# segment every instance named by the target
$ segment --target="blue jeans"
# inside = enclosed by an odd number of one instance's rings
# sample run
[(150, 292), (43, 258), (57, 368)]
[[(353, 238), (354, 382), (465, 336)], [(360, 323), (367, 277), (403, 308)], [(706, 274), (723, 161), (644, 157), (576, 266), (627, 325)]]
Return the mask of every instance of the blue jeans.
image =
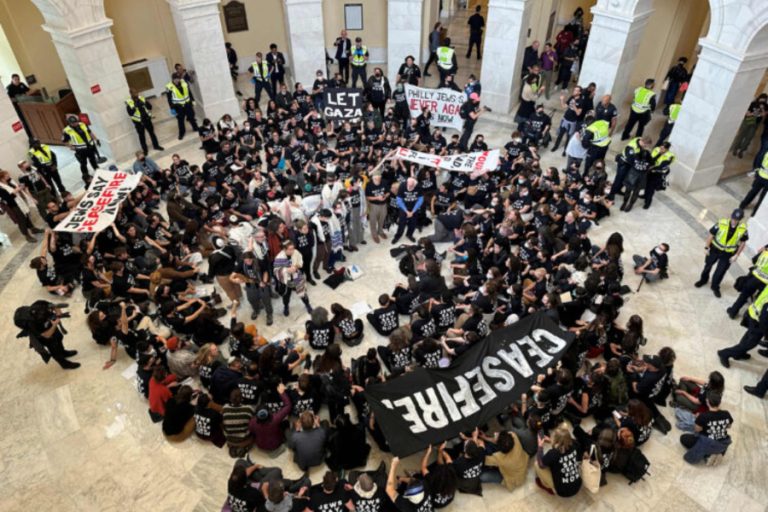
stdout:
[(684, 456), (684, 460), (692, 465), (700, 462), (710, 455), (720, 454), (724, 454), (731, 443), (730, 436), (723, 441), (714, 440), (700, 434), (683, 434), (680, 439), (681, 443), (688, 448)]

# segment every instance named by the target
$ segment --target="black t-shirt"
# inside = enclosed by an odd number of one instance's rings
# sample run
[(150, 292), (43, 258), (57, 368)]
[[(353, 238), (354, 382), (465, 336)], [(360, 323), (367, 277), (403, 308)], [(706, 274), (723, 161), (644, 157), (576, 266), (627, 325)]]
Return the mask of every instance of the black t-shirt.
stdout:
[(389, 306), (376, 309), (372, 313), (371, 323), (375, 326), (376, 330), (385, 334), (389, 334), (399, 327), (399, 318), (396, 306), (395, 304), (390, 304)]
[(473, 35), (478, 35), (481, 33), (484, 26), (485, 25), (483, 16), (478, 13), (474, 13), (468, 20), (468, 24), (470, 27), (470, 33)]
[(320, 484), (314, 485), (310, 488), (309, 495), (310, 503), (309, 508), (315, 512), (348, 512), (345, 505), (350, 499), (349, 493), (344, 488), (344, 482), (340, 481), (332, 493), (326, 493)]
[(722, 441), (729, 437), (727, 430), (733, 424), (733, 419), (728, 411), (721, 410), (717, 411), (708, 411), (700, 413), (694, 423), (702, 428), (701, 434), (713, 440)]
[(301, 394), (295, 389), (288, 389), (287, 393), (291, 401), (292, 406), (291, 415), (298, 416), (302, 413), (307, 411), (318, 412), (322, 404), (320, 399), (314, 392), (308, 392)]
[(210, 440), (220, 427), (223, 418), (221, 413), (210, 408), (206, 408), (196, 412), (194, 416), (195, 424), (195, 431), (198, 437), (205, 440)]
[(442, 304), (437, 304), (432, 307), (431, 312), (433, 318), (436, 324), (438, 332), (442, 332), (454, 326), (456, 319), (456, 311), (453, 304), (440, 303)]
[(382, 510), (386, 501), (388, 498), (382, 486), (377, 486), (376, 492), (371, 497), (367, 498), (362, 497), (355, 492), (351, 492), (351, 498), (355, 508), (355, 512), (378, 512)]
[(373, 204), (385, 204), (386, 201), (373, 200), (372, 197), (384, 196), (388, 192), (390, 187), (382, 180), (379, 185), (374, 184), (372, 180), (366, 184), (365, 191), (365, 195), (369, 202)]
[(265, 499), (262, 492), (258, 489), (251, 487), (250, 483), (240, 489), (229, 493), (228, 498), (232, 512), (252, 512), (258, 510), (263, 510)]
[(335, 332), (332, 324), (328, 322), (320, 325), (316, 325), (308, 320), (305, 325), (306, 330), (309, 337), (309, 343), (311, 347), (317, 350), (325, 350), (334, 340)]
[(238, 380), (237, 384), (238, 388), (241, 392), (244, 405), (245, 404), (254, 405), (259, 401), (260, 395), (260, 388), (258, 379), (245, 377)]
[(408, 499), (399, 494), (394, 502), (397, 509), (401, 512), (431, 512), (434, 510), (432, 498), (427, 482), (423, 482), (424, 490), (424, 496), (421, 502), (417, 503), (413, 503)]
[(398, 73), (401, 77), (405, 78), (408, 83), (412, 85), (417, 85), (419, 78), (421, 78), (421, 72), (418, 66), (414, 64), (413, 66), (407, 66), (405, 62), (400, 67)]
[(571, 96), (566, 103), (567, 107), (564, 114), (564, 119), (570, 122), (574, 122), (578, 120), (580, 114), (577, 114), (576, 109), (582, 109), (583, 114), (584, 98), (580, 96), (578, 98)]
[(562, 453), (555, 449), (551, 449), (543, 456), (542, 460), (543, 464), (551, 469), (555, 490), (558, 496), (565, 497), (571, 497), (578, 493), (582, 483), (580, 471), (581, 459), (581, 449), (575, 441), (570, 450)]
[(466, 456), (462, 454), (453, 463), (455, 469), (458, 477), (465, 480), (479, 479), (484, 463), (484, 456), (472, 459), (466, 458)]

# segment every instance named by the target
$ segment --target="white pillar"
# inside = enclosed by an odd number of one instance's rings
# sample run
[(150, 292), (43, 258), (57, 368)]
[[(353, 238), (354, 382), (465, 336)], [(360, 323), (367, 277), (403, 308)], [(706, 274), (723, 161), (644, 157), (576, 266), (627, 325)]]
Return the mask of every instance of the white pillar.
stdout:
[(290, 43), (290, 57), (288, 61), (288, 65), (292, 72), (295, 81), (303, 84), (306, 90), (310, 90), (314, 81), (316, 71), (326, 69), (322, 0), (284, 0), (285, 6), (285, 17)]
[(649, 16), (653, 12), (651, 8), (644, 5), (646, 2), (641, 1), (635, 12), (615, 12), (606, 7), (597, 6), (592, 8), (593, 19), (588, 42), (578, 82), (585, 85), (593, 81), (598, 86), (595, 97), (600, 98), (603, 94), (611, 93), (616, 104), (623, 104), (629, 87), (628, 81), (632, 73), (635, 60)]
[(197, 101), (201, 104), (206, 116), (215, 122), (226, 113), (238, 118), (239, 110), (239, 103), (231, 80), (219, 10), (220, 0), (169, 0), (186, 67), (190, 70), (194, 70), (198, 94)]
[(102, 143), (100, 151), (104, 156), (120, 161), (130, 159), (138, 146), (135, 131), (125, 110), (124, 102), (129, 96), (129, 89), (111, 31), (112, 21), (105, 17), (95, 20), (82, 20), (82, 24), (61, 27), (47, 23), (42, 28), (50, 33), (70, 85), (75, 95), (81, 111), (89, 115), (93, 130)]
[[(15, 109), (9, 97), (0, 91), (0, 145), (3, 149), (0, 152), (0, 169), (7, 170), (13, 175), (18, 175), (17, 162), (25, 158), (28, 147), (28, 138)], [(7, 84), (0, 84), (0, 87), (5, 88)]]
[(412, 55), (416, 63), (420, 63), (423, 4), (423, 0), (388, 0), (387, 4), (388, 8), (387, 17), (388, 30), (387, 41), (387, 75), (393, 87), (400, 65), (408, 55)]
[(716, 184), (724, 168), (724, 161), (735, 133), (737, 132), (743, 116), (768, 66), (768, 59), (765, 55), (749, 56), (732, 49), (717, 45), (705, 39), (700, 42), (702, 49), (679, 115), (670, 139), (677, 160), (672, 172), (673, 184), (685, 190), (695, 190)]
[(528, 27), (533, 4), (533, 0), (489, 0), (487, 22), (480, 79), (482, 86), (482, 104), (502, 114), (508, 114), (517, 101), (517, 95), (513, 90), (519, 82)]

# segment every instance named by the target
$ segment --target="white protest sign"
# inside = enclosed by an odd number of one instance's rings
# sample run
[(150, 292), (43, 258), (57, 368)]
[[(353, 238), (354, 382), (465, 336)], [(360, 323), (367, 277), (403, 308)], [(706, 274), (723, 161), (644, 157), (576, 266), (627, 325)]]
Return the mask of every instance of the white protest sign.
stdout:
[(405, 89), (408, 106), (412, 117), (418, 117), (424, 109), (432, 112), (431, 125), (437, 127), (448, 127), (462, 130), (464, 121), (460, 115), (461, 106), (467, 101), (465, 93), (445, 88), (441, 89), (428, 89), (406, 84)]
[(398, 147), (393, 157), (416, 163), (417, 164), (451, 171), (471, 173), (475, 176), (482, 174), (486, 172), (495, 170), (499, 164), (499, 149), (487, 151), (445, 156), (424, 153), (402, 147)]
[(125, 172), (116, 172), (104, 170), (98, 170), (94, 176), (84, 196), (71, 212), (56, 226), (55, 231), (64, 232), (100, 232), (114, 222), (119, 205), (138, 184), (142, 175)]

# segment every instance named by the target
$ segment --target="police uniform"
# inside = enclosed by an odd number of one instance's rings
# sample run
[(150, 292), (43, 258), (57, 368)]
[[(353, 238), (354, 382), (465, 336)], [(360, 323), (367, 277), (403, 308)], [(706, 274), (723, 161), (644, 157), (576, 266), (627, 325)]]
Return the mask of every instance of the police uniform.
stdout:
[(592, 165), (595, 161), (604, 159), (609, 147), (611, 141), (610, 134), (610, 123), (605, 120), (595, 120), (585, 128), (582, 143), (587, 149), (587, 155), (585, 161), (584, 177), (586, 176)]
[(746, 317), (747, 323), (747, 330), (737, 345), (723, 349), (717, 352), (720, 361), (726, 368), (730, 367), (729, 359), (744, 360), (751, 356), (747, 353), (758, 345), (768, 330), (768, 300), (768, 287), (765, 287), (753, 304), (749, 306)]
[(360, 78), (364, 87), (367, 79), (366, 72), (366, 66), (368, 55), (368, 48), (364, 45), (357, 46), (357, 44), (351, 48), (351, 64), (352, 68), (351, 79), (351, 87), (356, 87), (358, 78)]
[(633, 101), (631, 106), (629, 118), (622, 134), (622, 140), (629, 139), (632, 130), (636, 123), (638, 126), (636, 136), (642, 136), (644, 128), (651, 118), (651, 111), (655, 110), (656, 104), (655, 94), (651, 89), (644, 87), (639, 87), (635, 89)]
[(126, 108), (127, 112), (130, 117), (137, 132), (142, 150), (147, 155), (148, 149), (146, 141), (145, 131), (149, 134), (154, 150), (162, 150), (154, 131), (151, 112), (152, 106), (142, 95), (135, 98), (132, 97), (126, 100)]
[(63, 196), (67, 192), (63, 184), (57, 168), (57, 158), (55, 153), (46, 145), (41, 143), (36, 148), (34, 145), (29, 149), (28, 154), (34, 166), (41, 175), (47, 180), (49, 185), (56, 188), (58, 195)]
[(648, 209), (652, 202), (653, 197), (656, 191), (663, 189), (665, 177), (670, 173), (670, 167), (676, 158), (670, 149), (663, 153), (658, 147), (652, 150), (651, 155), (653, 162), (652, 166), (648, 174), (644, 195), (644, 209)]
[(87, 164), (90, 163), (94, 170), (98, 169), (96, 149), (95, 143), (90, 129), (84, 123), (80, 122), (73, 126), (66, 126), (63, 130), (63, 134), (62, 139), (64, 143), (68, 143), (74, 148), (75, 156), (79, 163), (82, 177), (84, 182), (88, 184), (91, 178), (88, 172)]
[(436, 53), (437, 57), (437, 66), (439, 73), (441, 85), (445, 82), (445, 77), (449, 75), (455, 74), (457, 68), (456, 63), (455, 50), (447, 46), (442, 46), (438, 48)]
[(198, 126), (196, 122), (194, 108), (194, 98), (189, 83), (182, 78), (177, 86), (172, 80), (166, 86), (166, 94), (169, 106), (172, 112), (174, 112), (177, 119), (178, 126), (179, 140), (183, 139), (186, 132), (185, 121), (189, 121), (192, 128), (196, 133), (198, 130)]
[(749, 206), (753, 199), (759, 195), (758, 201), (754, 207), (753, 213), (758, 209), (768, 189), (768, 151), (762, 158), (761, 167), (756, 170), (752, 186), (750, 190), (740, 204), (739, 208), (744, 209)]
[(655, 145), (660, 146), (670, 135), (681, 110), (681, 104), (675, 103), (666, 106), (664, 110), (665, 115), (667, 115), (667, 119), (661, 131), (658, 139)]
[[(748, 238), (746, 223), (742, 221), (743, 213), (739, 210), (735, 210), (731, 219), (727, 218), (720, 219), (710, 230), (711, 240), (705, 260), (705, 265), (699, 280), (694, 286), (700, 287), (708, 282), (711, 269), (716, 265), (715, 271), (712, 280), (711, 287), (716, 296), (720, 297), (720, 284), (731, 263), (730, 259), (736, 254), (741, 244), (745, 243)], [(736, 226), (732, 225), (731, 220), (737, 220)]]
[(746, 276), (742, 285), (739, 296), (732, 306), (727, 309), (727, 313), (731, 318), (735, 318), (741, 308), (755, 293), (763, 290), (768, 282), (768, 246), (763, 248), (762, 252), (753, 258), (753, 266), (750, 273)]
[(629, 169), (629, 164), (631, 159), (640, 149), (639, 140), (640, 142), (640, 137), (636, 137), (628, 142), (621, 154), (617, 156), (617, 171), (610, 191), (608, 197), (609, 200), (613, 200), (615, 195), (620, 192), (623, 186), (624, 180)]
[(253, 74), (253, 81), (255, 89), (255, 97), (257, 106), (260, 102), (262, 90), (265, 90), (270, 100), (274, 100), (274, 92), (270, 84), (270, 76), (268, 63), (262, 59), (261, 63), (254, 61), (248, 70)]

